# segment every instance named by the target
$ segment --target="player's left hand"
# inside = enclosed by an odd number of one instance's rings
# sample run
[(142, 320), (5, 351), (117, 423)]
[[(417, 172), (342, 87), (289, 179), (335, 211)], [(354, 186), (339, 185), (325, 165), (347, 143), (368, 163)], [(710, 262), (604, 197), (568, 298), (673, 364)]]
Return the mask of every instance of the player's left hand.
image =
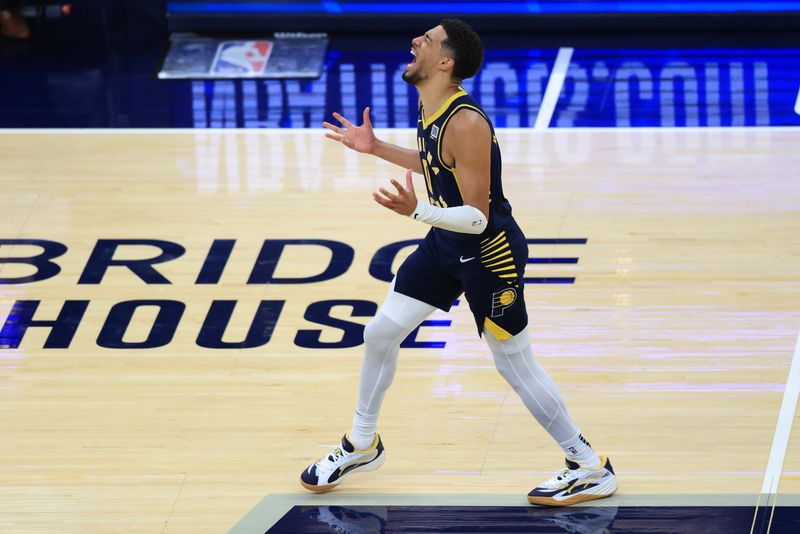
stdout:
[(392, 178), (391, 183), (397, 190), (397, 195), (383, 188), (379, 188), (379, 193), (373, 193), (374, 200), (383, 206), (401, 215), (408, 216), (412, 214), (417, 206), (417, 201), (412, 180), (412, 170), (408, 169), (406, 175), (406, 186), (405, 188), (397, 181)]

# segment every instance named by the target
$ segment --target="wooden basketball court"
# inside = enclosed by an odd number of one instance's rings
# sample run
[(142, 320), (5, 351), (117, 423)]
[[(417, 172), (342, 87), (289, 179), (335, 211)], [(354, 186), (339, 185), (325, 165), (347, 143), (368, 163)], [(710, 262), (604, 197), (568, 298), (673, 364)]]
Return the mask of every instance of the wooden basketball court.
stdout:
[[(405, 173), (389, 164), (347, 151), (319, 130), (6, 132), (0, 135), (0, 240), (51, 240), (69, 249), (53, 260), (61, 271), (45, 280), (9, 284), (38, 270), (28, 263), (0, 262), (0, 327), (7, 324), (0, 361), (0, 530), (88, 532), (219, 532), (229, 529), (266, 494), (302, 493), (298, 473), (350, 429), (362, 348), (316, 348), (348, 338), (330, 319), (365, 325), (389, 286), (372, 275), (376, 252), (391, 243), (421, 238), (427, 227), (389, 212), (371, 200), (371, 192)], [(566, 240), (530, 245), (533, 258), (577, 258), (577, 263), (530, 263), (527, 274), (538, 283), (525, 286), (535, 355), (560, 387), (572, 414), (594, 447), (612, 458), (620, 479), (620, 495), (696, 494), (699, 505), (707, 495), (750, 494), (800, 494), (800, 423), (781, 407), (800, 326), (800, 130), (773, 128), (685, 129), (499, 130), (505, 189), (521, 227), (531, 239)], [(444, 342), (444, 348), (403, 348), (397, 378), (386, 399), (379, 426), (389, 455), (382, 470), (352, 479), (336, 491), (343, 494), (494, 494), (520, 497), (561, 466), (562, 454), (500, 377), (463, 301), (449, 316), (438, 311), (418, 333), (417, 342)], [(353, 247), (353, 261), (339, 277), (310, 283), (249, 283), (265, 240), (325, 240)], [(148, 283), (125, 265), (96, 271), (98, 243), (124, 239), (159, 240), (179, 245), (186, 252), (151, 267), (170, 283)], [(205, 348), (197, 342), (214, 300), (237, 302), (222, 341), (244, 341), (260, 301), (282, 302), (267, 343), (255, 348)], [(30, 325), (16, 349), (7, 341), (20, 334), (11, 311), (19, 301), (40, 301), (33, 320), (54, 321), (68, 301), (89, 301), (67, 348), (45, 348), (51, 328)], [(312, 278), (342, 259), (323, 245), (285, 244), (272, 278)], [(214, 240), (235, 240), (215, 282), (204, 269)], [(153, 258), (162, 252), (157, 246), (117, 245), (113, 260)], [(42, 253), (41, 246), (17, 243), (0, 246), (0, 258), (28, 258)], [(385, 130), (380, 137), (413, 147), (411, 130)], [(786, 455), (782, 470), (767, 465), (782, 450)], [(158, 348), (136, 348), (150, 338), (168, 342)], [(412, 249), (405, 246), (393, 260), (394, 269)], [(167, 301), (174, 313), (156, 317)], [(106, 348), (112, 339), (128, 348)]]

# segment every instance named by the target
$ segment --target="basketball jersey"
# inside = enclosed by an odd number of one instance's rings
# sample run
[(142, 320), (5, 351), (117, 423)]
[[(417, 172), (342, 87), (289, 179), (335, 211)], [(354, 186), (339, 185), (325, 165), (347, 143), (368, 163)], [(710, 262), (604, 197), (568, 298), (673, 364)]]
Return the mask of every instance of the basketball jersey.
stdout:
[(459, 91), (448, 99), (434, 114), (426, 115), (420, 101), (417, 131), (417, 144), (421, 160), (429, 202), (433, 205), (445, 208), (464, 205), (457, 174), (457, 167), (451, 168), (442, 159), (442, 147), (447, 125), (455, 113), (464, 108), (478, 112), (489, 124), (491, 135), (489, 210), (487, 226), (483, 233), (478, 235), (456, 232), (435, 228), (433, 230), (445, 237), (460, 241), (480, 238), (493, 235), (511, 224), (511, 206), (503, 194), (501, 179), (501, 157), (499, 147), (492, 123), (471, 96), (459, 86)]

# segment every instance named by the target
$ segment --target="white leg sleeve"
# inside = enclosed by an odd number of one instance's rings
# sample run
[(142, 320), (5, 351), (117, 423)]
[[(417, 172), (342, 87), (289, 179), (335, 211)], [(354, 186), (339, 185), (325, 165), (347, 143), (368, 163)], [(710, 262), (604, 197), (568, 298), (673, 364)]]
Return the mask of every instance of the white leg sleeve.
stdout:
[(498, 341), (489, 331), (484, 331), (484, 336), (493, 355), (497, 369), (520, 397), (529, 411), (551, 436), (560, 443), (579, 436), (579, 430), (567, 412), (562, 398), (556, 386), (545, 370), (533, 359), (530, 340), (526, 327), (522, 332), (504, 341)]
[(396, 371), (400, 344), (410, 332), (435, 310), (433, 306), (395, 291), (393, 281), (387, 297), (377, 315), (367, 325), (364, 332), (365, 350), (359, 382), (357, 407), (350, 439), (357, 448), (367, 447), (374, 437), (380, 408), (385, 394), (392, 382)]

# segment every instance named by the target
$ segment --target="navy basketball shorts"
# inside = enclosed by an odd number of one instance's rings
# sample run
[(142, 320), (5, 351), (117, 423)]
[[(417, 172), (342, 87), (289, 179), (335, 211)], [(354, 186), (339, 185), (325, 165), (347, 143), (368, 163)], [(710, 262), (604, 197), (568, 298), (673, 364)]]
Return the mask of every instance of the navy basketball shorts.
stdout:
[(449, 311), (454, 301), (463, 293), (474, 316), (479, 335), (486, 329), (500, 340), (508, 339), (526, 328), (528, 319), (523, 292), (524, 285), (523, 277), (528, 258), (528, 248), (526, 238), (515, 222), (505, 228), (472, 239), (454, 240), (451, 233), (433, 227), (419, 246), (401, 265), (395, 278), (395, 291), (429, 304), (444, 311)]

